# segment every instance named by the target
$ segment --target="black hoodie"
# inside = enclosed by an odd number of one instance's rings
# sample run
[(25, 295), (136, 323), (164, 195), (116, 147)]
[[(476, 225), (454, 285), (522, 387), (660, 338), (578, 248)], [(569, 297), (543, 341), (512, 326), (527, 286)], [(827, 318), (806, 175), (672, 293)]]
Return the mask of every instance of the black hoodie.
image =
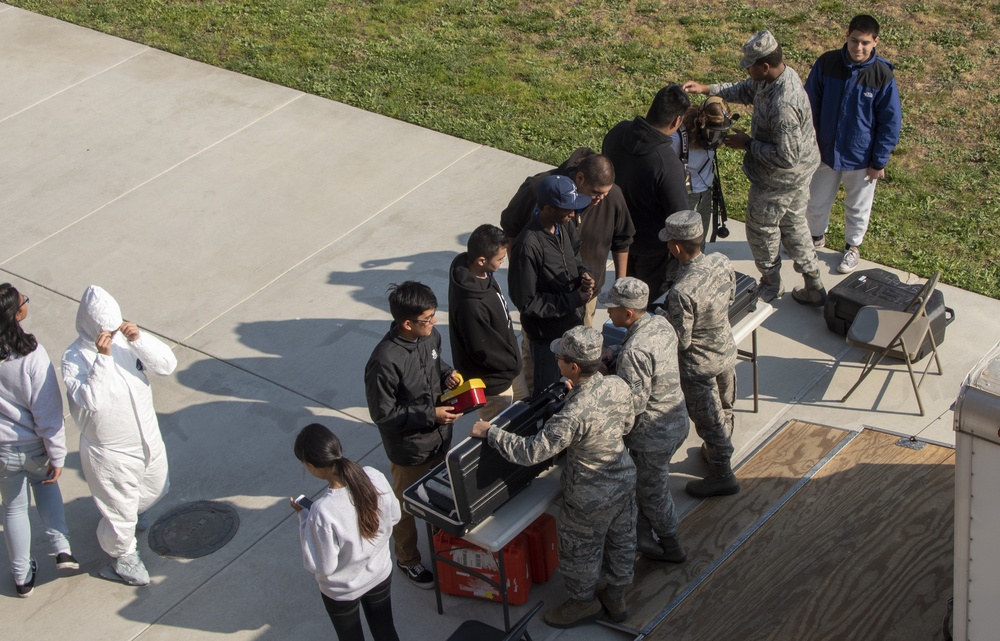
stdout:
[(637, 117), (632, 121), (624, 121), (615, 126), (606, 136), (603, 142), (602, 152), (612, 160), (616, 174), (616, 184), (622, 189), (635, 229), (634, 241), (628, 253), (636, 255), (659, 255), (666, 252), (665, 244), (658, 239), (658, 232), (663, 229), (666, 218), (675, 212), (689, 209), (684, 166), (672, 147), (670, 137), (657, 130), (642, 117)]
[(491, 273), (486, 279), (477, 278), (468, 268), (468, 253), (460, 253), (451, 264), (448, 297), (448, 319), (452, 355), (456, 369), (466, 378), (480, 378), (486, 384), (486, 396), (494, 396), (508, 389), (521, 370), (521, 355), (501, 287)]

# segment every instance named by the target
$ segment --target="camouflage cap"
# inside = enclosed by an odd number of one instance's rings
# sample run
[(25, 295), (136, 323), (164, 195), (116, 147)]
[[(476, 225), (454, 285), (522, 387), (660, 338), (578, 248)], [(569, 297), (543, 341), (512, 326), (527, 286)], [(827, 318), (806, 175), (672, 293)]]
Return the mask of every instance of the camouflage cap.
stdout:
[(778, 43), (769, 30), (755, 32), (744, 45), (742, 49), (744, 55), (740, 62), (741, 67), (745, 69), (750, 67), (762, 58), (774, 52), (778, 47)]
[(552, 341), (550, 349), (557, 356), (565, 356), (579, 363), (587, 363), (599, 361), (603, 348), (603, 337), (600, 331), (594, 328), (580, 325), (573, 328), (564, 333), (563, 337)]
[(664, 228), (660, 231), (658, 236), (661, 241), (666, 242), (670, 240), (693, 240), (702, 237), (704, 233), (701, 216), (697, 211), (689, 210), (685, 210), (673, 214), (666, 219)]
[(649, 291), (648, 286), (641, 280), (631, 277), (617, 279), (608, 292), (600, 294), (599, 301), (602, 305), (609, 308), (622, 307), (633, 309), (645, 309), (648, 303)]

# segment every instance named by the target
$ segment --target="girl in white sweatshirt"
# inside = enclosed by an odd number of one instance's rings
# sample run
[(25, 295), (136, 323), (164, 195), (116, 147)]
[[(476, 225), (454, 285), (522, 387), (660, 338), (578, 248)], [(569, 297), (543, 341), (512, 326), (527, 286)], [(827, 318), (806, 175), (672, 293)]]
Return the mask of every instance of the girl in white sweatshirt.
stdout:
[(315, 575), (326, 608), (340, 641), (365, 641), (358, 607), (360, 603), (375, 641), (398, 641), (391, 610), (391, 560), (388, 546), (393, 526), (401, 518), (400, 505), (383, 474), (371, 467), (363, 467), (344, 457), (339, 439), (325, 426), (315, 423), (302, 428), (296, 439), (293, 452), (310, 474), (327, 482), (329, 488), (308, 507), (304, 508), (290, 498), (291, 506), (298, 513), (304, 568)]
[(33, 336), (22, 329), (20, 323), (28, 315), (28, 299), (8, 282), (0, 285), (0, 491), (3, 507), (4, 536), (18, 595), (26, 598), (33, 593), (37, 564), (30, 556), (31, 532), (28, 513), (29, 493), (33, 494), (58, 569), (77, 569), (79, 565), (71, 552), (62, 499), (58, 483), (66, 455), (62, 399), (55, 372), (46, 351)]

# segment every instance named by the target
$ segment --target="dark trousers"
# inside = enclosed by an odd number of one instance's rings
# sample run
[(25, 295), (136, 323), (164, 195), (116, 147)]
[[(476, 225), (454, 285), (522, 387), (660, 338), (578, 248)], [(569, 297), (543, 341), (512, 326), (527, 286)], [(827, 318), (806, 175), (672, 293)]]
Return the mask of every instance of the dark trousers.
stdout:
[(676, 276), (676, 272), (679, 265), (669, 252), (664, 244), (663, 253), (654, 255), (639, 255), (629, 254), (627, 263), (626, 272), (628, 276), (634, 277), (646, 283), (649, 288), (649, 302), (654, 301), (671, 286)]
[(340, 641), (366, 641), (359, 613), (359, 604), (363, 608), (368, 625), (375, 641), (398, 641), (398, 637), (393, 621), (391, 602), (391, 572), (390, 576), (358, 599), (343, 601), (334, 600), (321, 593), (324, 604)]
[(533, 385), (532, 394), (537, 393), (560, 380), (561, 376), (557, 360), (550, 347), (552, 341), (541, 341), (530, 338), (529, 342), (533, 364)]

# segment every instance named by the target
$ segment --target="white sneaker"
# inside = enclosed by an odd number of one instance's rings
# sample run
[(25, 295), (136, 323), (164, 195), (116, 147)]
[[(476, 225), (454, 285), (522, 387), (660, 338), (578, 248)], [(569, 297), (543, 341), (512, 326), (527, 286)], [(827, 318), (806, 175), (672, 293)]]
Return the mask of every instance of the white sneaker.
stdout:
[(838, 272), (842, 274), (847, 274), (852, 272), (858, 267), (860, 256), (858, 247), (849, 247), (845, 253), (841, 263), (838, 267)]

